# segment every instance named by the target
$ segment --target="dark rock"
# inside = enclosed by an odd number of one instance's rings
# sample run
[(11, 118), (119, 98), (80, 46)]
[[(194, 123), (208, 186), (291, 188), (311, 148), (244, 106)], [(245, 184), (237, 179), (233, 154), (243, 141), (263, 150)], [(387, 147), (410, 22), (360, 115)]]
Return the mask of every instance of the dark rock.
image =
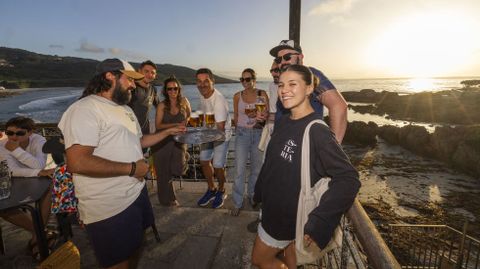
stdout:
[(429, 157), (445, 162), (451, 167), (473, 176), (480, 176), (480, 125), (476, 125), (460, 127), (438, 127), (433, 134), (428, 133), (424, 127), (409, 125), (401, 128), (392, 126), (383, 126), (378, 128), (378, 135), (388, 143), (401, 146), (413, 152), (422, 156)]
[(378, 126), (376, 123), (372, 122), (367, 123), (358, 121), (353, 121), (355, 122), (348, 123), (346, 134), (344, 138), (344, 142), (348, 144), (360, 145), (365, 146), (374, 146), (377, 142), (376, 138)]

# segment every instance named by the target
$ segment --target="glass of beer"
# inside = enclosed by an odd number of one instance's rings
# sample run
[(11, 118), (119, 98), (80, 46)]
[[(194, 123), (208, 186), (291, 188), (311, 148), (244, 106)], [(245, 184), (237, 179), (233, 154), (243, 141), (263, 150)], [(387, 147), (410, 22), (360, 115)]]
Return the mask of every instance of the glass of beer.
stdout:
[(204, 116), (204, 112), (201, 110), (197, 110), (196, 112), (199, 118), (199, 122), (198, 126), (201, 127), (203, 127), (205, 122)]
[[(261, 95), (257, 96), (255, 105), (256, 111), (262, 114), (266, 112), (266, 98), (263, 96), (259, 96)], [(257, 124), (258, 126), (255, 127), (261, 128), (265, 125), (265, 121), (263, 119), (262, 121), (258, 121)]]
[(189, 121), (190, 126), (195, 128), (199, 126), (199, 116), (196, 112), (192, 112), (190, 116)]
[(263, 113), (266, 109), (266, 100), (264, 96), (257, 96), (255, 106), (257, 112)]
[(256, 113), (256, 109), (255, 104), (247, 104), (249, 103), (245, 104), (245, 111), (244, 111), (248, 118), (247, 123), (248, 124), (250, 125), (254, 123), (255, 121)]
[(207, 112), (205, 115), (205, 122), (207, 127), (209, 128), (213, 128), (215, 125), (215, 120), (214, 113), (212, 112)]

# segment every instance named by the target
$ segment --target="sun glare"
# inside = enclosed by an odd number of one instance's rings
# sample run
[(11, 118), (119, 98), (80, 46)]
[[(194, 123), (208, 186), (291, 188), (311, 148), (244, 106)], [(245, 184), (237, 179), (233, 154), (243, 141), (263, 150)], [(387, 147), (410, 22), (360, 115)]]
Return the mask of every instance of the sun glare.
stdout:
[(413, 79), (410, 79), (409, 84), (408, 90), (415, 92), (429, 91), (433, 89), (435, 84), (433, 79), (425, 78), (417, 78)]
[(439, 11), (426, 14), (421, 14), (399, 17), (394, 24), (389, 27), (372, 42), (365, 55), (367, 64), (376, 71), (392, 76), (425, 77), (444, 76), (461, 71), (468, 63), (475, 50), (475, 44), (479, 42), (472, 33), (476, 32), (474, 24), (467, 15), (458, 12), (448, 11)]

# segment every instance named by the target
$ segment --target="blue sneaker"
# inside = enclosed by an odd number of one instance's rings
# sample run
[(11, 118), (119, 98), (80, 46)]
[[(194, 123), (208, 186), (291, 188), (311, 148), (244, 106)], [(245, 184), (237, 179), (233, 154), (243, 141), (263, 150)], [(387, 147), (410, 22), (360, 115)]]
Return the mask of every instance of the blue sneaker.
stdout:
[(214, 199), (212, 203), (212, 208), (216, 209), (222, 207), (224, 203), (224, 199), (226, 199), (227, 195), (225, 193), (225, 189), (222, 193), (222, 191), (217, 191), (215, 195)]
[(217, 191), (216, 189), (212, 190), (208, 189), (204, 195), (199, 199), (197, 203), (198, 205), (203, 207), (208, 205), (209, 204), (211, 200), (215, 199), (215, 198)]

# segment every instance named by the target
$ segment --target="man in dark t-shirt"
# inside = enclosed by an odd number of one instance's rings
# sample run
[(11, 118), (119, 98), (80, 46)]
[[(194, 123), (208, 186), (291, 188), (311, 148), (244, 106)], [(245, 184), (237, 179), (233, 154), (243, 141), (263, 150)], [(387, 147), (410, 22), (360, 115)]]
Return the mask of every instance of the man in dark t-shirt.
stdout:
[(141, 63), (138, 72), (144, 75), (144, 78), (136, 83), (136, 88), (132, 92), (132, 96), (131, 100), (128, 105), (131, 107), (135, 114), (141, 127), (143, 134), (150, 134), (150, 123), (148, 117), (149, 112), (152, 106), (156, 107), (159, 102), (157, 93), (153, 83), (156, 77), (157, 71), (157, 67), (152, 61), (148, 60)]
[[(315, 111), (323, 117), (323, 106), (327, 107), (329, 112), (329, 124), (331, 129), (335, 134), (336, 139), (340, 143), (342, 142), (347, 126), (347, 103), (339, 92), (326, 76), (319, 70), (312, 67), (309, 67), (313, 74), (320, 79), (320, 83), (315, 89), (311, 99), (311, 104)], [(282, 40), (279, 45), (276, 46), (270, 50), (270, 55), (274, 57), (274, 61), (279, 65), (281, 71), (286, 70), (290, 65), (297, 64), (304, 65), (303, 61), (304, 57), (301, 47), (292, 40)], [(290, 112), (284, 109), (280, 101), (277, 101), (277, 111), (275, 120), (280, 119), (283, 114), (287, 114)]]

